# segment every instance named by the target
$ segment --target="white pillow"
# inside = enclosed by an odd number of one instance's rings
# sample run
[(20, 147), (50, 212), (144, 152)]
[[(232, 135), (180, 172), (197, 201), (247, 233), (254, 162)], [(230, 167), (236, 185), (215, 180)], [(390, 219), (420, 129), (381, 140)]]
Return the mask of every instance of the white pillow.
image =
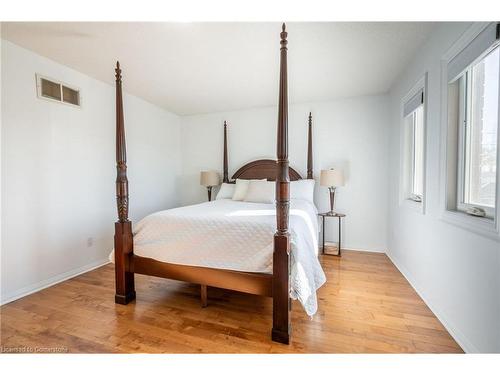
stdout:
[(263, 181), (255, 180), (251, 180), (248, 185), (248, 188), (244, 200), (245, 202), (264, 203), (275, 203), (275, 182), (262, 180)]
[(250, 181), (260, 181), (258, 180), (252, 180), (236, 179), (235, 189), (232, 198), (232, 200), (238, 201), (242, 201), (245, 197), (247, 192), (248, 186)]
[(218, 193), (216, 197), (216, 200), (223, 199), (232, 199), (235, 189), (235, 184), (223, 183), (222, 183)]
[(290, 199), (300, 199), (308, 201), (314, 204), (314, 190), (315, 180), (311, 179), (305, 179), (303, 180), (291, 181), (290, 186)]

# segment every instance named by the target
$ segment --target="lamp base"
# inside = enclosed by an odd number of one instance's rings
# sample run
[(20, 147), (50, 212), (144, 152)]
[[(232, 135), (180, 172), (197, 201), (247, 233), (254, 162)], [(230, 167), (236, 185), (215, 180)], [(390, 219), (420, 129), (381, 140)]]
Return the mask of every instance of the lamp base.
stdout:
[(333, 214), (334, 212), (335, 194), (336, 188), (334, 187), (329, 187), (330, 199), (330, 210), (329, 214)]

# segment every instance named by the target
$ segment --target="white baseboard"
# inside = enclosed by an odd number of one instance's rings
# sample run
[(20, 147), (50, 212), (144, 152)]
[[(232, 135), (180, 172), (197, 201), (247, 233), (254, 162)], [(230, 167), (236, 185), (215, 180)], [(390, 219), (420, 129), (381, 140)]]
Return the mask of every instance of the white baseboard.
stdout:
[(377, 249), (365, 249), (357, 247), (356, 248), (348, 247), (342, 247), (342, 250), (360, 251), (363, 252), (381, 253), (386, 253), (386, 251), (385, 250)]
[(3, 305), (49, 287), (67, 280), (100, 267), (109, 263), (109, 259), (105, 258), (91, 263), (86, 265), (66, 272), (52, 277), (48, 279), (38, 282), (22, 288), (10, 293), (5, 296), (2, 295), (0, 305)]
[(412, 287), (427, 305), (433, 313), (443, 325), (460, 347), (467, 353), (481, 353), (467, 338), (456, 326), (452, 324), (445, 314), (431, 302), (431, 300), (425, 296), (423, 289), (415, 281), (411, 274), (389, 251), (385, 253), (396, 267), (406, 279)]

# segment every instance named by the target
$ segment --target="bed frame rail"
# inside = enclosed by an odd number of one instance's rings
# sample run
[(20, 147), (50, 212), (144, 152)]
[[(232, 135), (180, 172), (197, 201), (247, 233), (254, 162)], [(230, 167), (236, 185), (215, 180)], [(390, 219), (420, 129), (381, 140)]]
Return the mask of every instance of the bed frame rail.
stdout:
[(134, 255), (132, 259), (131, 269), (134, 273), (145, 274), (169, 279), (178, 280), (208, 286), (222, 288), (229, 288), (232, 290), (263, 296), (272, 297), (272, 275), (263, 273), (251, 273), (203, 267), (172, 264), (159, 262), (152, 259)]

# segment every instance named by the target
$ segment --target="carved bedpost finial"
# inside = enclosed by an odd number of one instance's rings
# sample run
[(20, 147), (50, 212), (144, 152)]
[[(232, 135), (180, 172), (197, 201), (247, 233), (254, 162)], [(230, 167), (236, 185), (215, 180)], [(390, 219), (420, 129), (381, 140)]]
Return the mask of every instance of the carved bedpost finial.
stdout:
[(313, 168), (312, 147), (312, 112), (309, 112), (308, 123), (308, 141), (307, 162), (307, 179), (313, 179)]
[(223, 180), (224, 184), (229, 182), (228, 173), (228, 164), (227, 145), (227, 124), (225, 120), (224, 123), (224, 138), (223, 157)]
[(120, 64), (118, 60), (116, 63), (115, 73), (116, 81), (117, 82), (121, 82), (121, 73)]
[(282, 50), (284, 48), (286, 48), (287, 42), (287, 37), (286, 26), (284, 22), (282, 25), (282, 31), (280, 34), (281, 40), (280, 42)]

